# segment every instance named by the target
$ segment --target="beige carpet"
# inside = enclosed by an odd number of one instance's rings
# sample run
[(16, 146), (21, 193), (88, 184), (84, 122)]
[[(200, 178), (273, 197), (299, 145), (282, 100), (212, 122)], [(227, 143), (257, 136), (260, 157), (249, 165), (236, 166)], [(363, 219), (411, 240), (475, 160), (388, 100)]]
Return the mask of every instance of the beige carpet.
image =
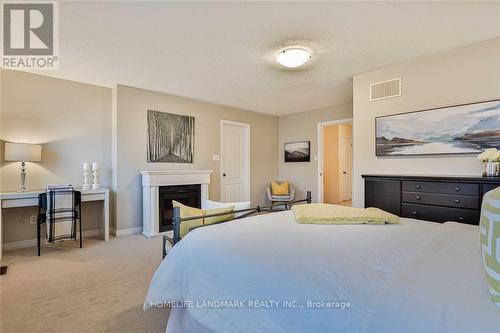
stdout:
[(107, 242), (96, 240), (86, 240), (83, 249), (78, 248), (76, 242), (65, 242), (56, 247), (43, 247), (41, 257), (36, 257), (36, 249), (32, 248), (5, 252), (2, 265), (8, 264), (8, 274), (0, 277), (0, 320), (2, 333), (17, 332), (165, 332), (166, 322), (169, 314), (168, 309), (155, 309), (144, 312), (142, 306), (151, 277), (161, 261), (161, 238), (147, 239), (139, 234), (127, 237), (113, 238)]

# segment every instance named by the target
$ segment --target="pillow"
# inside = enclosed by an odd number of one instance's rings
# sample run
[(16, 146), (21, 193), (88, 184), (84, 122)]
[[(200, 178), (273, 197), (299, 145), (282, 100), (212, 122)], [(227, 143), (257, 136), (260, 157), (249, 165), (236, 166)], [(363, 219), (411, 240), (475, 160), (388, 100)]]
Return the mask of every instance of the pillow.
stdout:
[[(223, 208), (234, 207), (234, 210), (238, 210), (247, 209), (251, 208), (251, 203), (250, 201), (238, 202), (224, 203), (210, 200), (206, 200), (206, 208), (209, 209)], [(246, 213), (243, 213), (245, 212), (241, 213), (236, 213), (234, 217), (238, 217)]]
[(201, 225), (210, 224), (226, 221), (230, 220), (234, 218), (234, 206), (227, 207), (208, 210), (204, 210), (199, 208), (191, 207), (174, 200), (172, 200), (172, 207), (180, 207), (180, 214), (181, 218), (185, 218), (197, 216), (203, 216), (212, 214), (227, 213), (229, 214), (225, 215), (213, 217), (194, 219), (196, 220), (183, 221), (180, 226), (180, 237), (182, 238), (193, 228)]
[(281, 196), (288, 196), (289, 194), (289, 185), (288, 181), (284, 181), (280, 183), (279, 182), (271, 181), (271, 193), (274, 197), (274, 195)]
[[(172, 200), (172, 207), (180, 207), (180, 214), (181, 218), (185, 218), (189, 217), (205, 215), (204, 210), (197, 208), (187, 206), (177, 201)], [(180, 237), (182, 238), (188, 233), (191, 228), (204, 224), (203, 219), (197, 219), (195, 220), (185, 221), (181, 223), (180, 228)]]
[(480, 238), (482, 259), (488, 285), (492, 301), (500, 308), (500, 187), (499, 187), (485, 194), (483, 200), (481, 211), (480, 226)]
[(205, 210), (205, 215), (217, 214), (224, 213), (228, 213), (227, 215), (223, 215), (214, 217), (206, 217), (204, 220), (204, 224), (206, 225), (221, 222), (230, 220), (234, 218), (234, 206), (230, 206), (230, 207)]

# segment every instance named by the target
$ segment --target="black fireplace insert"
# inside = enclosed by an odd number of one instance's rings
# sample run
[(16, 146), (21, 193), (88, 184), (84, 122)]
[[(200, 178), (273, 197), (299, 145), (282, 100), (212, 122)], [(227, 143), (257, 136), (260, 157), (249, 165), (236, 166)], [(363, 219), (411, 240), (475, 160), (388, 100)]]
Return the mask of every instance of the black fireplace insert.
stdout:
[(172, 230), (172, 210), (173, 212), (172, 200), (175, 200), (189, 206), (194, 207), (201, 208), (201, 185), (177, 185), (173, 186), (159, 186), (159, 231), (162, 232)]

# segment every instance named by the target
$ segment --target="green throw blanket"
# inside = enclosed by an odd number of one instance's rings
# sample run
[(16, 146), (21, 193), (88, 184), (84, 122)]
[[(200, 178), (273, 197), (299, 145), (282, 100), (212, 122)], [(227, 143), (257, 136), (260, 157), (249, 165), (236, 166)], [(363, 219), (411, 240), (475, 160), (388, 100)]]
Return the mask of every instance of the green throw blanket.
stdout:
[(298, 223), (309, 224), (383, 224), (387, 223), (391, 224), (395, 224), (399, 223), (399, 217), (377, 208), (358, 208), (328, 204), (302, 204), (293, 206), (292, 210)]

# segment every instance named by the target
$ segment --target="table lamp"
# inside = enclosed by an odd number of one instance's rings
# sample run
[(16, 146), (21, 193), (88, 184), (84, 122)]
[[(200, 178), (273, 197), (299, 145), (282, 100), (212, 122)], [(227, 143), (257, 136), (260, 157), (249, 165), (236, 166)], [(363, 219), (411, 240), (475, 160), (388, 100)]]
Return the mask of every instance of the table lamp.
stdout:
[(26, 162), (41, 162), (42, 145), (38, 144), (15, 143), (11, 143), (7, 142), (5, 145), (5, 161), (12, 161), (21, 162), (21, 187), (19, 191), (22, 192), (28, 191), (25, 184), (26, 178)]

